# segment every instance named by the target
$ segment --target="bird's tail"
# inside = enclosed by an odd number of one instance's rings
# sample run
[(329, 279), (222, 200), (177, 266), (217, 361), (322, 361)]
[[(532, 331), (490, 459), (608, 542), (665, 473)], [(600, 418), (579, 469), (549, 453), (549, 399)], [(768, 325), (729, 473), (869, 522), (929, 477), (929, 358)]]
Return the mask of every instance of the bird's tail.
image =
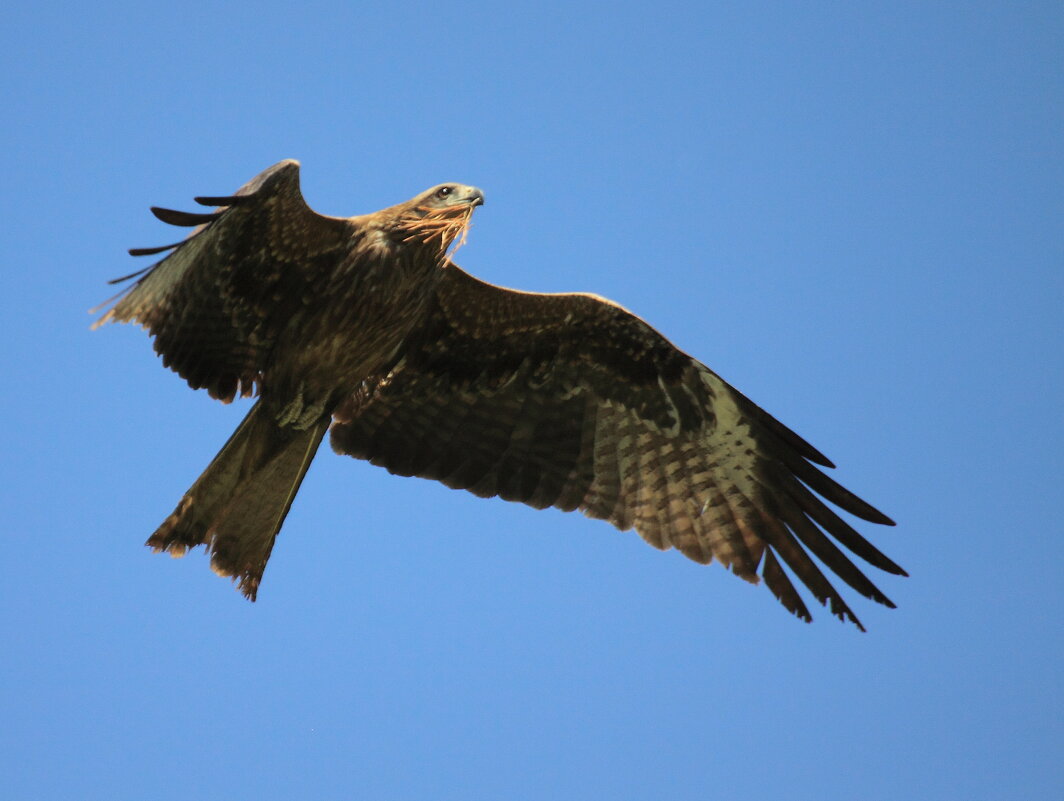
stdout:
[(211, 555), (211, 568), (220, 575), (235, 577), (240, 590), (253, 601), (277, 534), (328, 427), (331, 418), (327, 415), (304, 431), (279, 426), (270, 418), (260, 400), (251, 410), (212, 462), (185, 495), (175, 510), (145, 543), (157, 552), (167, 551), (173, 556), (182, 556), (191, 548), (201, 544), (207, 545)]

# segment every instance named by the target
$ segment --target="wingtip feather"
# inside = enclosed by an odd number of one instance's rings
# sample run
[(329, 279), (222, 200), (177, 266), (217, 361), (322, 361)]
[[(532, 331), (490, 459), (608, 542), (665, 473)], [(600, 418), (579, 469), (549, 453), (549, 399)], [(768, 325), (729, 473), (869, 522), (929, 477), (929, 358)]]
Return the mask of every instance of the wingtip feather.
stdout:
[(249, 195), (234, 195), (232, 196), (198, 196), (194, 197), (195, 202), (201, 205), (211, 207), (228, 207), (237, 206), (245, 202), (249, 199)]
[[(128, 251), (129, 255), (137, 257), (142, 256), (154, 255), (165, 251), (173, 249), (183, 244), (183, 241), (162, 246), (143, 248), (130, 248)], [(108, 283), (114, 283), (122, 281), (139, 274), (143, 270), (136, 273), (132, 274), (123, 278), (118, 279), (114, 279)]]
[(180, 227), (194, 227), (212, 222), (218, 218), (222, 212), (218, 212), (207, 214), (182, 211), (153, 206), (149, 209), (155, 217), (165, 223)]

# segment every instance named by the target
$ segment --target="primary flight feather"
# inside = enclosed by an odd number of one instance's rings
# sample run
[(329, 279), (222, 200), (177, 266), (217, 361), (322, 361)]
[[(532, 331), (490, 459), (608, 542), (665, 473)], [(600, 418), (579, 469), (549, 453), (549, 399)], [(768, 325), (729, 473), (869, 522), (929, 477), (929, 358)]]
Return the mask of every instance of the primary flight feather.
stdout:
[(373, 214), (344, 218), (322, 216), (309, 209), (299, 190), (299, 163), (289, 159), (263, 172), (232, 196), (196, 198), (216, 212), (192, 213), (152, 208), (161, 221), (197, 229), (176, 245), (132, 250), (134, 256), (172, 251), (138, 278), (98, 322), (136, 322), (147, 328), (165, 365), (221, 401), (257, 394), (258, 400), (240, 426), (147, 544), (175, 555), (206, 544), (214, 571), (234, 578), (253, 601), (275, 538), (327, 429), (335, 452), (367, 460), (397, 474), (430, 478), (477, 495), (584, 513), (638, 533), (658, 549), (674, 547), (701, 564), (716, 560), (750, 582), (762, 579), (787, 610), (808, 621), (812, 617), (784, 567), (834, 614), (862, 625), (811, 555), (863, 596), (894, 606), (845, 552), (895, 575), (905, 573), (821, 500), (871, 522), (893, 526), (889, 518), (839, 485), (815, 466), (833, 467), (826, 457), (633, 314), (606, 299), (586, 294), (542, 294), (510, 290), (480, 281), (461, 270), (447, 255), (484, 198), (477, 187), (446, 183)]

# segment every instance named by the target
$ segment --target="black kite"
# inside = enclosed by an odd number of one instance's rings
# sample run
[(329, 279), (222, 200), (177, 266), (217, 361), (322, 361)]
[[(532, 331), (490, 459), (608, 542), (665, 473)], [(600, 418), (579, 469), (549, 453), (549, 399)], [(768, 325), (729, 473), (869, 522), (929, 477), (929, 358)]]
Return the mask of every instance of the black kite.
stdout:
[(674, 547), (700, 564), (716, 560), (752, 583), (762, 579), (787, 610), (808, 621), (812, 618), (781, 562), (836, 616), (861, 624), (810, 555), (814, 556), (863, 596), (894, 606), (838, 546), (893, 574), (905, 572), (826, 506), (818, 496), (867, 521), (892, 526), (891, 520), (813, 466), (833, 467), (825, 456), (623, 307), (593, 294), (533, 294), (493, 286), (464, 273), (446, 254), (484, 197), (475, 187), (446, 183), (377, 213), (347, 218), (324, 217), (309, 209), (299, 192), (299, 162), (289, 160), (270, 167), (230, 197), (196, 198), (217, 211), (201, 214), (152, 209), (161, 221), (197, 229), (176, 245), (131, 251), (135, 256), (172, 251), (140, 276), (98, 323), (136, 321), (149, 331), (165, 365), (221, 401), (257, 394), (259, 399), (225, 446), (146, 544), (177, 555), (206, 544), (215, 571), (238, 580), (240, 590), (253, 601), (276, 536), (327, 429), (335, 452), (367, 460), (394, 473), (438, 480), (447, 486), (543, 508), (576, 509), (624, 530), (632, 528), (658, 549)]

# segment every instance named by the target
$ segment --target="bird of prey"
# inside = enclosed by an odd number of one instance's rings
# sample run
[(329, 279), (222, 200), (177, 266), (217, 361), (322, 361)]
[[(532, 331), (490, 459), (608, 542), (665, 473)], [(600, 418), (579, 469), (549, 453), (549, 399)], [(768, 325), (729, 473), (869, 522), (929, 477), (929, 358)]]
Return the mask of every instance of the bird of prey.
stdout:
[(117, 281), (137, 278), (98, 321), (136, 322), (148, 330), (165, 366), (221, 402), (256, 394), (258, 399), (236, 431), (146, 544), (175, 556), (205, 544), (215, 572), (232, 577), (246, 596), (254, 600), (277, 534), (327, 429), (335, 452), (370, 461), (397, 474), (435, 479), (450, 487), (533, 506), (575, 510), (637, 532), (655, 548), (676, 548), (699, 564), (717, 561), (748, 582), (763, 581), (785, 608), (808, 622), (812, 616), (785, 568), (836, 616), (862, 625), (812, 556), (863, 596), (888, 606), (893, 605), (843, 550), (893, 575), (905, 573), (822, 501), (875, 524), (894, 525), (888, 517), (835, 482), (815, 466), (834, 467), (824, 455), (622, 306), (594, 294), (544, 294), (511, 290), (480, 281), (453, 264), (451, 247), (464, 239), (473, 210), (485, 201), (479, 188), (455, 183), (436, 186), (399, 205), (349, 219), (320, 215), (306, 205), (299, 188), (299, 162), (290, 159), (267, 169), (231, 196), (195, 198), (212, 213), (151, 209), (162, 222), (196, 229), (175, 245), (131, 250), (132, 255), (168, 253), (159, 263)]

